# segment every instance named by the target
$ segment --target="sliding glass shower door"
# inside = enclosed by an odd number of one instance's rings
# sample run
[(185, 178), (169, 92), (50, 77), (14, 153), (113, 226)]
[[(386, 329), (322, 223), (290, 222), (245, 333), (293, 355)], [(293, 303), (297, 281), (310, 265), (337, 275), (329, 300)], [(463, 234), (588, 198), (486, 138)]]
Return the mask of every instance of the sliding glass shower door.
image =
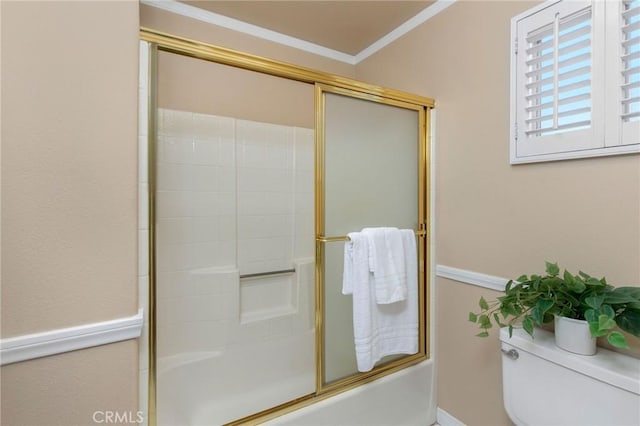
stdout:
[(204, 425), (225, 424), (315, 392), (314, 249), (314, 179), (313, 86), (297, 82), (160, 51), (158, 58), (156, 196), (157, 314), (157, 425)]
[[(388, 100), (329, 87), (319, 87), (315, 95), (321, 99), (323, 116), (322, 135), (317, 154), (319, 159), (317, 172), (323, 185), (318, 191), (317, 245), (321, 254), (320, 279), (322, 288), (323, 330), (323, 356), (321, 380), (323, 387), (357, 375), (352, 296), (342, 294), (344, 249), (348, 233), (360, 231), (364, 228), (391, 227), (418, 231), (419, 257), (424, 260), (424, 243), (422, 232), (425, 221), (425, 199), (421, 194), (425, 187), (424, 148), (425, 141), (420, 129), (424, 129), (425, 113), (421, 106)], [(417, 311), (424, 297), (424, 277), (422, 277), (419, 296), (411, 299), (408, 309)], [(406, 357), (400, 354), (383, 358), (377, 366)]]
[[(149, 297), (149, 425), (242, 424), (260, 422), (319, 401), (429, 358), (427, 307), (429, 296), (427, 277), (428, 152), (429, 112), (435, 103), (431, 99), (246, 54), (146, 29), (140, 32), (150, 44), (149, 177), (150, 276)], [(415, 317), (415, 348), (405, 352), (388, 352), (368, 370), (358, 371), (354, 347), (352, 298), (341, 291), (346, 234), (367, 227), (392, 227), (412, 230), (415, 234), (417, 289), (403, 304)]]

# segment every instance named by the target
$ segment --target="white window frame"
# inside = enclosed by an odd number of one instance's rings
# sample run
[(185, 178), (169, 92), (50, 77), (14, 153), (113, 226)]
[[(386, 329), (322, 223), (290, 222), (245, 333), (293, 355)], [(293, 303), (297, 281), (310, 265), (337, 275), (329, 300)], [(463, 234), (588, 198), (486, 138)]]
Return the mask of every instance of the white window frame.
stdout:
[[(620, 73), (621, 33), (621, 2), (592, 0), (582, 1), (550, 0), (512, 18), (511, 23), (510, 111), (510, 162), (514, 164), (572, 159), (635, 153), (640, 153), (640, 121), (623, 123), (620, 119), (621, 107)], [(591, 124), (589, 128), (530, 138), (526, 138), (524, 124), (525, 117), (523, 96), (519, 96), (525, 89), (526, 77), (519, 78), (518, 71), (522, 69), (527, 56), (522, 52), (526, 33), (523, 28), (534, 28), (532, 22), (538, 19), (545, 23), (558, 11), (562, 16), (569, 10), (576, 10), (590, 6), (592, 15), (591, 53)]]
[[(620, 86), (624, 80), (620, 71), (616, 66), (620, 61), (622, 53), (622, 5), (622, 1), (607, 1), (606, 28), (607, 34), (616, 34), (620, 37), (611, 37), (607, 39), (606, 51), (606, 89), (607, 93), (620, 93)], [(606, 110), (611, 112), (606, 118), (605, 126), (606, 132), (606, 138), (618, 147), (623, 149), (630, 146), (637, 145), (640, 141), (640, 120), (629, 122), (623, 122), (618, 119), (622, 113), (621, 96), (611, 96), (606, 99)]]

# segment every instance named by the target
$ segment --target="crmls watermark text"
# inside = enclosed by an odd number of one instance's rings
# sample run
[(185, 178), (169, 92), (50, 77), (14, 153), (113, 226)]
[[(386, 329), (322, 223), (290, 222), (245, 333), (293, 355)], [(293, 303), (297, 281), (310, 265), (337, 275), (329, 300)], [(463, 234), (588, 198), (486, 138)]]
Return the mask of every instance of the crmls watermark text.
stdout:
[(143, 423), (144, 419), (142, 411), (133, 412), (131, 411), (119, 411), (106, 410), (102, 411), (95, 411), (92, 416), (93, 422), (99, 424), (138, 424)]

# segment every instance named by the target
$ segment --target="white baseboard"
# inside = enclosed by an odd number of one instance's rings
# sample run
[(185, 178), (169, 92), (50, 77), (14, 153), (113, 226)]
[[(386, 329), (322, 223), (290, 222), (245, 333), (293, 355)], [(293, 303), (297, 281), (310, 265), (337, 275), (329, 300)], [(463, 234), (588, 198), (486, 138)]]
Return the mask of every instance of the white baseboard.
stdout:
[(436, 265), (436, 276), (486, 288), (499, 291), (504, 291), (508, 279), (467, 270), (441, 265)]
[(57, 354), (136, 338), (140, 337), (143, 324), (143, 312), (141, 308), (136, 315), (108, 321), (92, 323), (84, 325), (13, 337), (0, 340), (0, 365), (4, 365)]
[(441, 426), (466, 426), (465, 424), (444, 410), (438, 407), (437, 410), (437, 423)]

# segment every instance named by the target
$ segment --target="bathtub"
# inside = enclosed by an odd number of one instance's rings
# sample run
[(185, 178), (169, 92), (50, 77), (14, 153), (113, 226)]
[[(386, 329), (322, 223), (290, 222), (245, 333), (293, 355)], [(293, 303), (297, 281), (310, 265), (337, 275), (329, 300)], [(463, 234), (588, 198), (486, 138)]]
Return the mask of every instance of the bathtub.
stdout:
[(427, 426), (436, 423), (436, 417), (434, 360), (427, 360), (416, 365), (316, 403), (265, 423), (271, 426)]
[[(251, 361), (251, 357), (260, 354), (207, 352), (182, 355), (159, 361), (158, 376), (158, 426), (175, 426), (197, 425), (208, 426), (219, 425), (313, 392), (315, 385), (315, 374), (303, 373), (293, 374), (286, 377), (279, 376), (273, 371), (259, 380), (263, 386), (253, 386), (251, 379), (262, 373)], [(436, 408), (433, 397), (434, 387), (434, 374), (433, 361), (428, 360), (419, 364), (269, 421), (266, 425), (307, 426), (360, 425), (365, 426), (409, 426), (432, 425), (436, 420)], [(239, 355), (247, 363), (240, 375), (236, 367)]]
[(314, 333), (310, 331), (305, 334), (281, 339), (276, 346), (270, 341), (234, 346), (224, 352), (219, 351), (186, 353), (158, 359), (157, 390), (157, 425), (162, 426), (176, 425), (205, 426), (220, 425), (311, 393), (315, 391), (314, 342)]

